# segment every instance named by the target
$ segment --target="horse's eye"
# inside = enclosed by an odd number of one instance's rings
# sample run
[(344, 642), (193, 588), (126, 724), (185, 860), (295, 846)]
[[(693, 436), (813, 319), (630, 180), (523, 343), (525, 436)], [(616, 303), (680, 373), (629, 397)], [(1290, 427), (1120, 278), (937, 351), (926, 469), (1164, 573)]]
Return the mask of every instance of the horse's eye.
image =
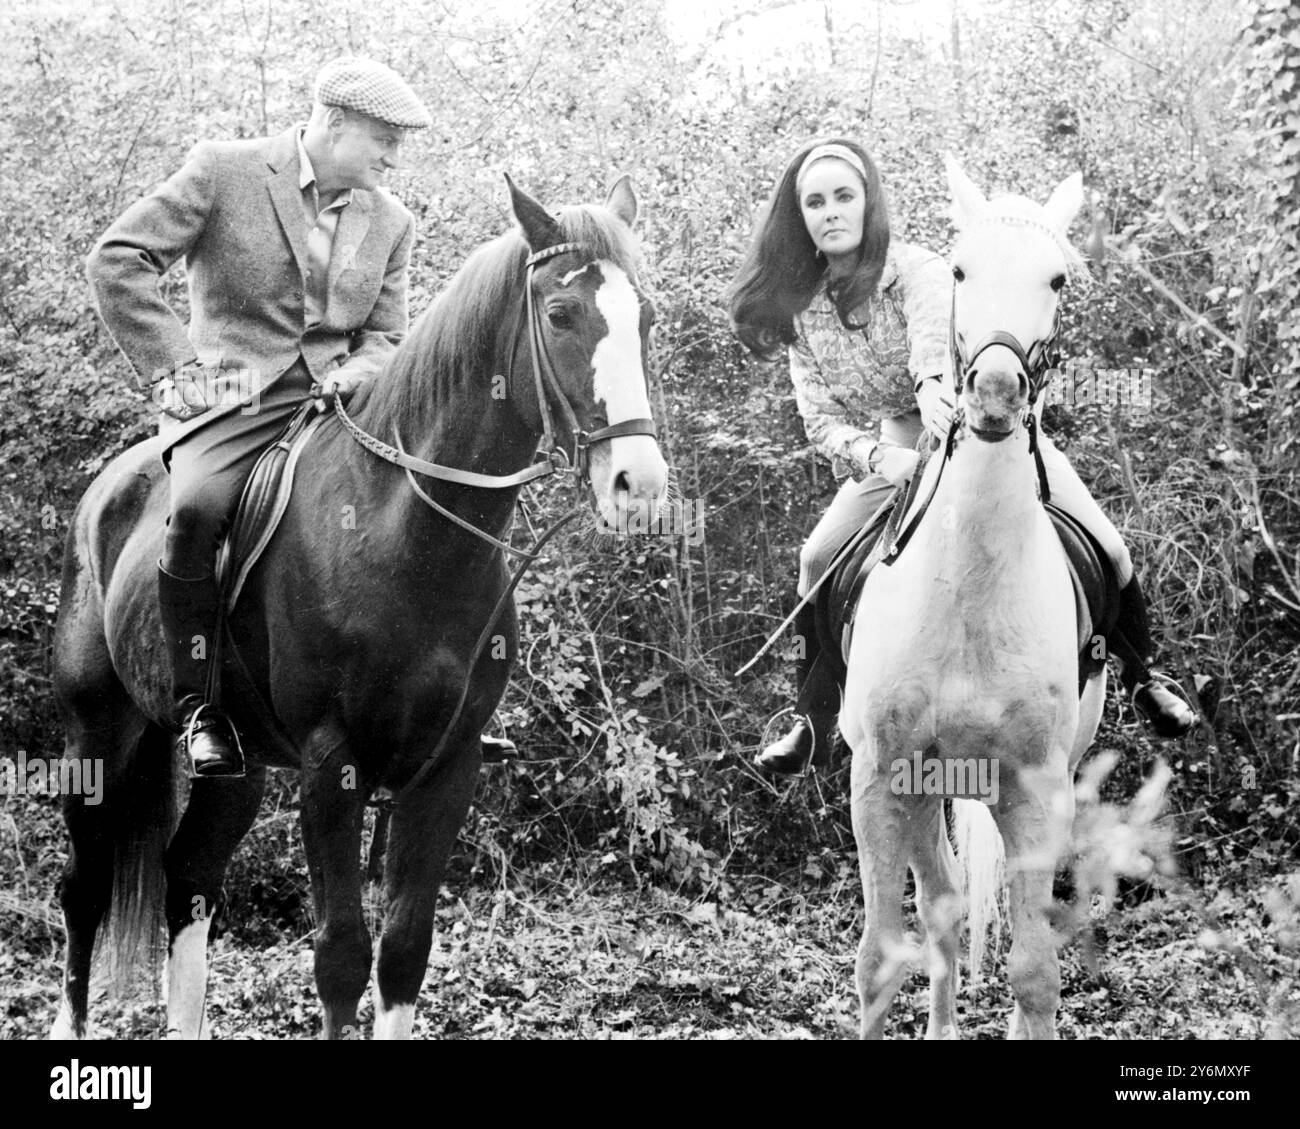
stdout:
[(566, 329), (571, 328), (573, 324), (573, 320), (570, 314), (566, 309), (560, 308), (554, 308), (547, 311), (548, 318), (552, 326), (558, 329)]
[(1060, 292), (1065, 285), (1066, 279), (1065, 274), (1058, 274), (1052, 278), (1050, 283), (1051, 289), (1055, 292)]
[(965, 277), (964, 271), (959, 266), (953, 266), (952, 271), (954, 279), (958, 282), (964, 281)]

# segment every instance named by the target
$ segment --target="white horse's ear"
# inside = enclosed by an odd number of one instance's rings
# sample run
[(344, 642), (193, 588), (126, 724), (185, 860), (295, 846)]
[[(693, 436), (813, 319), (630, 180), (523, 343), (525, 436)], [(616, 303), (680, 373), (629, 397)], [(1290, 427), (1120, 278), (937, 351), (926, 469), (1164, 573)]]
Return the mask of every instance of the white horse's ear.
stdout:
[(1049, 224), (1064, 235), (1082, 207), (1084, 198), (1082, 174), (1076, 171), (1060, 183), (1053, 192), (1045, 207)]
[(638, 210), (638, 201), (630, 177), (622, 174), (610, 189), (605, 206), (630, 228), (634, 225)]
[(958, 229), (962, 229), (973, 223), (981, 217), (987, 208), (988, 202), (984, 195), (963, 171), (950, 154), (944, 154), (944, 164), (953, 201), (952, 216), (954, 224)]

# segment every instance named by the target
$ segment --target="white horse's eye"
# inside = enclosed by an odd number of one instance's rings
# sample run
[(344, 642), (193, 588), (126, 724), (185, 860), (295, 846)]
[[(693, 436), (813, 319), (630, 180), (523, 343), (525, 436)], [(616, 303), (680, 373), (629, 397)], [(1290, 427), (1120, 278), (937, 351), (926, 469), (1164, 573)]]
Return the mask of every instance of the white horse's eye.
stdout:
[(1055, 292), (1060, 292), (1065, 285), (1066, 279), (1065, 274), (1058, 274), (1052, 278), (1050, 283), (1051, 289)]

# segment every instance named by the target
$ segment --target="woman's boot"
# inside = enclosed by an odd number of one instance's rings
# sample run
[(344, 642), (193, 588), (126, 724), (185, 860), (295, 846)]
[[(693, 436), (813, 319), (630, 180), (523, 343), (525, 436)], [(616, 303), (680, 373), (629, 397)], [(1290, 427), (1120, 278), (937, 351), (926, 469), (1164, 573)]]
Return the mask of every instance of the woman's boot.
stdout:
[(798, 716), (795, 724), (786, 735), (764, 748), (755, 758), (755, 766), (764, 772), (786, 775), (803, 773), (811, 766), (824, 767), (830, 760), (829, 734), (836, 721), (840, 705), (841, 687), (836, 672), (822, 654), (817, 632), (815, 610), (811, 604), (805, 604), (796, 614), (794, 622), (796, 642), (802, 649), (796, 661), (798, 696), (795, 712)]
[(1153, 661), (1154, 646), (1151, 639), (1148, 612), (1143, 592), (1135, 574), (1120, 592), (1119, 612), (1115, 629), (1108, 638), (1109, 652), (1118, 660), (1121, 682), (1129, 694), (1135, 710), (1160, 738), (1176, 738), (1184, 736), (1197, 722), (1197, 716), (1183, 697), (1176, 681), (1167, 675), (1152, 671), (1148, 665)]

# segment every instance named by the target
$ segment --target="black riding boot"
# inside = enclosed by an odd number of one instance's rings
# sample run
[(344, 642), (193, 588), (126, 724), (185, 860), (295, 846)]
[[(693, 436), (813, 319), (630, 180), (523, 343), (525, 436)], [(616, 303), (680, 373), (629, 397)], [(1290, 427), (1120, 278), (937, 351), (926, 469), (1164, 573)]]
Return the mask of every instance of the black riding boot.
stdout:
[(794, 620), (795, 638), (802, 642), (802, 652), (796, 661), (798, 687), (797, 720), (791, 730), (782, 738), (763, 749), (755, 758), (755, 767), (774, 774), (801, 774), (811, 766), (824, 767), (830, 760), (829, 735), (838, 715), (841, 693), (839, 678), (827, 657), (822, 654), (817, 631), (815, 611), (812, 604), (801, 607)]
[(480, 740), (482, 763), (503, 763), (520, 758), (519, 750), (515, 743), (507, 738), (503, 738), (482, 734)]
[[(206, 702), (208, 660), (213, 650), (218, 623), (219, 597), (214, 578), (182, 579), (167, 572), (160, 562), (158, 584), (161, 616), (172, 673), (175, 710), (173, 725), (179, 736), (176, 743), (190, 755), (193, 777), (238, 777), (244, 775), (244, 763), (238, 736), (227, 716), (213, 703)], [(202, 658), (195, 658), (196, 636), (202, 636)]]
[[(1119, 611), (1116, 626), (1108, 639), (1109, 652), (1118, 660), (1121, 682), (1130, 695), (1135, 710), (1160, 738), (1176, 738), (1184, 735), (1197, 723), (1197, 716), (1184, 699), (1175, 680), (1159, 672), (1153, 672), (1149, 667), (1154, 652), (1145, 598), (1136, 574), (1120, 592)], [(1169, 685), (1179, 692), (1173, 693)]]

